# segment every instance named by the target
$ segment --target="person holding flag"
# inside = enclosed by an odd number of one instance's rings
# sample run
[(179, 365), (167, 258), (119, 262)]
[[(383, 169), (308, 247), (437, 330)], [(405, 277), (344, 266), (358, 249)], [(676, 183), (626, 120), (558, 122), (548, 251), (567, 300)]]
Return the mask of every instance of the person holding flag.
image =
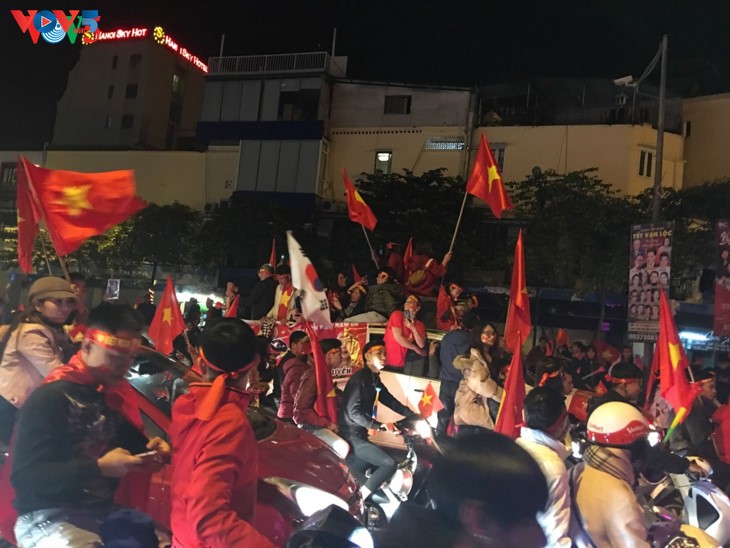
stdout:
[[(337, 418), (336, 411), (332, 417), (317, 413), (315, 406), (318, 396), (317, 375), (329, 375), (329, 384), (332, 385), (331, 370), (343, 366), (342, 342), (335, 338), (328, 338), (320, 341), (312, 340), (313, 353), (309, 355), (307, 367), (302, 374), (298, 390), (295, 396), (293, 418), (297, 425), (308, 430), (324, 428), (336, 433), (338, 429), (336, 422)], [(324, 397), (337, 397), (334, 386), (332, 386), (331, 392)], [(319, 350), (316, 345), (320, 346), (322, 356), (318, 357)], [(350, 358), (348, 353), (347, 357), (348, 363)], [(320, 362), (324, 359), (324, 365)]]

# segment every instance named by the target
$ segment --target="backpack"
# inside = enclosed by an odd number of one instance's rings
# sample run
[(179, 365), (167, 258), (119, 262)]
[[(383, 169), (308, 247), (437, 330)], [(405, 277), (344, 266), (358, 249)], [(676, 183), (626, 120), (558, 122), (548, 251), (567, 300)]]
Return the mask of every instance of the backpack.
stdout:
[(417, 269), (410, 274), (406, 283), (411, 286), (417, 286), (424, 282), (426, 278), (426, 271), (433, 261), (432, 257), (426, 263), (424, 267)]

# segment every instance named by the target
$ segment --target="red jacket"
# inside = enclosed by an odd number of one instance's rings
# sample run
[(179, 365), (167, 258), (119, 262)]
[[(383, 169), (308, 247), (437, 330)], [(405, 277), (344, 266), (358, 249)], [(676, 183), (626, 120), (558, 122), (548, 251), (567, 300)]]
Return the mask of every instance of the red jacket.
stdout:
[(294, 401), (301, 382), (301, 378), (307, 366), (303, 359), (295, 356), (283, 364), (284, 379), (282, 383), (280, 403), (277, 416), (282, 419), (293, 419), (294, 409)]
[(178, 398), (173, 407), (170, 435), (173, 448), (171, 492), (171, 527), (174, 535), (173, 544), (174, 548), (224, 548), (244, 546), (273, 547), (271, 541), (256, 530), (253, 525), (257, 498), (258, 448), (254, 433), (245, 412), (248, 406), (250, 395), (233, 389), (227, 389), (220, 408), (210, 421), (202, 421), (194, 417), (196, 407), (206, 394), (210, 384), (191, 384), (189, 393)]
[(331, 423), (328, 419), (317, 414), (314, 409), (314, 405), (317, 398), (317, 393), (316, 372), (314, 367), (307, 367), (302, 374), (300, 384), (294, 400), (293, 415), (294, 422), (298, 425), (307, 425), (325, 428)]
[(422, 296), (433, 296), (439, 280), (446, 272), (446, 267), (436, 260), (423, 255), (413, 255), (409, 258), (406, 270), (406, 284), (411, 274), (417, 270), (423, 269), (425, 273), (425, 278), (421, 283), (411, 286), (410, 284), (406, 285), (406, 289), (409, 293), (413, 293)]

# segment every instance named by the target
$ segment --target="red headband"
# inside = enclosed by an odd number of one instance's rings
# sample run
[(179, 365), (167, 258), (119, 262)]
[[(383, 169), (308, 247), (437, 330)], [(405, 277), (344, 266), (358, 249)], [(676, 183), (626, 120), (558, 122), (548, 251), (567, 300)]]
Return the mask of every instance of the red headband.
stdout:
[(227, 378), (236, 379), (240, 377), (247, 372), (256, 364), (255, 358), (237, 370), (233, 371), (227, 371), (220, 368), (210, 362), (205, 356), (202, 347), (198, 347), (198, 353), (199, 357), (208, 368), (221, 374), (217, 376), (195, 413), (195, 417), (200, 420), (207, 421), (213, 417), (219, 408), (225, 392)]
[(640, 383), (642, 379), (636, 378), (618, 378), (614, 377), (609, 374), (607, 374), (604, 379), (612, 384), (621, 384)]
[(91, 328), (87, 328), (84, 334), (89, 339), (98, 345), (105, 348), (121, 352), (130, 353), (138, 349), (141, 345), (141, 341), (140, 337), (121, 337), (102, 330)]
[(538, 384), (538, 387), (543, 387), (549, 379), (557, 377), (557, 376), (562, 374), (562, 369), (560, 369), (552, 373), (544, 373), (541, 378)]

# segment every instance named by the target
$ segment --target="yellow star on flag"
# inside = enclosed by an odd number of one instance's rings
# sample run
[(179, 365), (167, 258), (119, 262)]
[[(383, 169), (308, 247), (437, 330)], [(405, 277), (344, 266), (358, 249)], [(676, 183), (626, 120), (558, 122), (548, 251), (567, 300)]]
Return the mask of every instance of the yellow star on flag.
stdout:
[(73, 216), (77, 216), (81, 214), (83, 210), (90, 210), (94, 208), (88, 199), (88, 193), (92, 185), (83, 185), (81, 186), (74, 186), (66, 187), (61, 190), (62, 196), (55, 203), (66, 207), (69, 215)]
[(431, 405), (432, 401), (432, 395), (430, 395), (425, 393), (422, 395), (421, 402), (422, 402), (424, 406)]
[(681, 359), (681, 350), (679, 344), (669, 343), (668, 345), (669, 349), (670, 361), (673, 369), (677, 368)]
[(336, 393), (334, 387), (327, 395), (328, 398), (332, 398), (336, 397)]
[(173, 310), (169, 307), (167, 307), (163, 309), (163, 317), (162, 321), (171, 325), (172, 321), (172, 315), (171, 310)]
[(495, 180), (499, 180), (500, 178), (498, 170), (496, 165), (493, 165), (488, 168), (488, 182), (489, 190), (491, 193), (492, 184)]
[(364, 201), (357, 190), (356, 189), (354, 194), (356, 201), (360, 202), (364, 204), (365, 203)]

